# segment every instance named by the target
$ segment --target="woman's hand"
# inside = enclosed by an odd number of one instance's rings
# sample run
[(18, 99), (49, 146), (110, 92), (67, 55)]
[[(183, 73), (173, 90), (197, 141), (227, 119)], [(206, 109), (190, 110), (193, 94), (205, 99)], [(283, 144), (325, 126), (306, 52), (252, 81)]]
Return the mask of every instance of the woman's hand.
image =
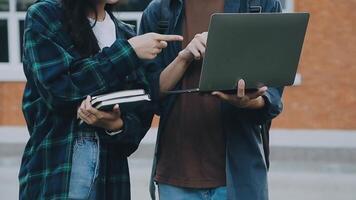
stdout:
[(124, 124), (123, 120), (121, 118), (121, 113), (119, 107), (119, 105), (115, 105), (112, 112), (105, 112), (97, 110), (96, 108), (92, 107), (91, 102), (91, 98), (89, 95), (82, 103), (80, 107), (78, 109), (78, 118), (79, 118), (89, 125), (90, 125), (102, 128), (106, 130), (113, 131), (117, 131), (122, 129)]
[(144, 59), (148, 59), (150, 60), (156, 58), (159, 53), (161, 53), (162, 49), (166, 48), (168, 45), (167, 41), (168, 42), (173, 41), (183, 41), (183, 37), (178, 35), (163, 35), (155, 33), (148, 33), (146, 34), (134, 37), (128, 40), (128, 41), (133, 48), (139, 58)]

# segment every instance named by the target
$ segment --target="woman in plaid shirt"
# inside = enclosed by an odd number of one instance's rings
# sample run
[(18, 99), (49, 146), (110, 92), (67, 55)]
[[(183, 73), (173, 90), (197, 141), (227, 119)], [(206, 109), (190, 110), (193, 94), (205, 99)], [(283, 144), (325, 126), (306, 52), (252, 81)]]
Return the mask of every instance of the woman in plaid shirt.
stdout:
[[(25, 23), (23, 64), (27, 82), (23, 99), (23, 111), (27, 124), (30, 136), (24, 152), (19, 175), (20, 189), (19, 198), (32, 200), (51, 199), (130, 199), (130, 187), (127, 157), (134, 152), (150, 126), (152, 118), (152, 113), (149, 105), (142, 106), (139, 110), (121, 115), (118, 106), (111, 112), (101, 112), (91, 107), (90, 102), (90, 96), (121, 90), (139, 88), (148, 89), (140, 59), (153, 59), (166, 47), (168, 41), (182, 40), (181, 36), (169, 36), (152, 33), (136, 37), (132, 27), (116, 19), (110, 11), (110, 6), (119, 0), (40, 0), (29, 8)], [(84, 120), (88, 125), (78, 126), (78, 117)]]

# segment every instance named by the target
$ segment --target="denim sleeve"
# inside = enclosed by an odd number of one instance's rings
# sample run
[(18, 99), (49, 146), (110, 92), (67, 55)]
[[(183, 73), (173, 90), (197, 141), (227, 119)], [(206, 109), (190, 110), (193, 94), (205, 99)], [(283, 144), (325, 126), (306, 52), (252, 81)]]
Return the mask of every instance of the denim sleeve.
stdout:
[(283, 92), (284, 88), (269, 88), (267, 92), (263, 97), (265, 101), (265, 105), (263, 108), (255, 110), (253, 109), (237, 109), (236, 112), (241, 120), (247, 120), (254, 123), (258, 124), (262, 124), (273, 119), (279, 115), (282, 112), (283, 108), (283, 104), (281, 99), (282, 97)]
[(266, 1), (265, 10), (264, 8), (265, 12), (279, 13), (282, 12), (282, 8), (280, 0), (268, 0)]

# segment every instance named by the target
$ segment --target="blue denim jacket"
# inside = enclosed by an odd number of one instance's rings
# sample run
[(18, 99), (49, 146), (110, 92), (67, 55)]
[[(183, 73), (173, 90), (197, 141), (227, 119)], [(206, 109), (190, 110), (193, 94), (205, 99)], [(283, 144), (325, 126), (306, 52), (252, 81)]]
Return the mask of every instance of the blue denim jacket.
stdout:
[[(221, 102), (221, 107), (223, 115), (223, 124), (227, 137), (227, 148), (226, 169), (228, 196), (229, 200), (268, 200), (267, 168), (264, 156), (260, 125), (276, 117), (282, 110), (282, 104), (281, 99), (283, 88), (269, 88), (264, 98), (266, 102), (266, 106), (262, 109), (258, 110), (254, 110), (237, 108), (225, 102)], [(181, 43), (177, 42), (172, 42), (168, 46), (155, 60), (146, 62), (144, 68), (146, 69), (150, 85), (152, 98), (156, 104), (156, 112), (160, 117), (160, 122), (158, 132), (158, 142), (161, 134), (165, 134), (163, 130), (172, 107), (177, 97), (176, 95), (171, 95), (162, 99), (159, 98), (159, 80), (160, 74), (164, 69), (168, 65), (176, 58), (181, 48)], [(140, 34), (157, 31), (158, 23), (160, 19), (160, 8), (161, 0), (153, 0), (144, 12), (141, 23)], [(169, 34), (182, 34), (182, 21), (184, 14), (184, 0), (170, 0), (169, 26), (168, 30)], [(262, 0), (262, 12), (280, 12), (281, 8), (278, 0)], [(225, 12), (240, 12), (240, 0), (225, 0)], [(158, 151), (160, 145), (157, 141), (152, 173), (152, 177), (155, 176)], [(155, 186), (152, 179), (150, 189), (152, 199), (155, 199)], [(175, 89), (181, 89), (181, 83), (178, 83)]]

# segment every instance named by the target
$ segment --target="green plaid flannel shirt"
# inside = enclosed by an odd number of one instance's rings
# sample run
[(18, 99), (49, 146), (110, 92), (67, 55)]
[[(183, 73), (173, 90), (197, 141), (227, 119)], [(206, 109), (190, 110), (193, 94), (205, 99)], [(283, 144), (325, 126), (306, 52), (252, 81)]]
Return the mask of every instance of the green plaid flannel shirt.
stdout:
[[(82, 130), (76, 118), (76, 110), (80, 103), (88, 95), (95, 95), (123, 89), (127, 89), (129, 80), (135, 83), (140, 82), (140, 87), (147, 86), (142, 71), (139, 67), (140, 61), (126, 39), (135, 35), (132, 29), (114, 18), (117, 30), (124, 39), (118, 39), (111, 47), (105, 48), (97, 54), (88, 58), (81, 58), (71, 42), (69, 36), (63, 30), (61, 4), (54, 0), (44, 0), (36, 3), (30, 7), (27, 13), (25, 24), (23, 64), (27, 82), (23, 98), (23, 111), (27, 124), (30, 138), (25, 148), (19, 174), (20, 191), (19, 198), (32, 200), (51, 199), (67, 199), (71, 168), (73, 142), (75, 134)], [(127, 157), (136, 150), (139, 143), (149, 128), (152, 120), (152, 114), (149, 110), (149, 105), (137, 111), (126, 113), (123, 117), (125, 124), (124, 132), (113, 137), (103, 134), (104, 130), (91, 128), (85, 131), (98, 131), (101, 142), (100, 165), (98, 199), (118, 199), (123, 200), (130, 199), (130, 187)], [(137, 79), (129, 78), (133, 76)]]

